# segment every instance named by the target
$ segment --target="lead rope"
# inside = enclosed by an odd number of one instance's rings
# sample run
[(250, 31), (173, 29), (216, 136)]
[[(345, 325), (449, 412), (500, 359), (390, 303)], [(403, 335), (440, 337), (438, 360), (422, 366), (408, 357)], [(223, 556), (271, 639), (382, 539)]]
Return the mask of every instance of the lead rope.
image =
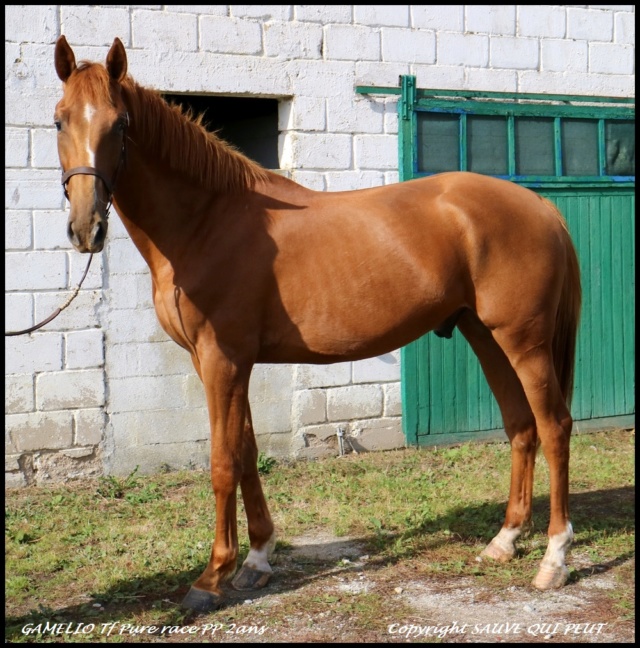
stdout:
[(57, 317), (64, 309), (68, 307), (73, 300), (77, 295), (87, 274), (93, 257), (93, 253), (91, 253), (85, 270), (78, 284), (71, 295), (62, 306), (57, 309), (47, 318), (41, 322), (29, 328), (18, 331), (5, 332), (5, 336), (16, 336), (30, 333), (42, 327)]

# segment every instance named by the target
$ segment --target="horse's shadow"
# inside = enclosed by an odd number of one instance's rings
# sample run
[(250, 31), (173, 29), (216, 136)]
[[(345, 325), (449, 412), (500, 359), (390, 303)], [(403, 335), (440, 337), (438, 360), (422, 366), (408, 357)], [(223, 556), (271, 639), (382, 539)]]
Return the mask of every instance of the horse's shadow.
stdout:
[[(459, 540), (481, 544), (489, 541), (503, 522), (505, 503), (491, 503), (457, 507), (434, 519), (417, 524), (400, 532), (376, 533), (346, 540), (296, 546), (286, 546), (276, 551), (273, 579), (264, 589), (250, 592), (239, 592), (227, 587), (225, 606), (236, 605), (247, 599), (254, 601), (271, 595), (293, 591), (326, 577), (328, 573), (339, 576), (363, 569), (363, 565), (352, 560), (365, 553), (369, 554), (364, 567), (369, 574), (401, 560), (414, 558), (421, 553), (428, 560), (428, 551)], [(98, 631), (105, 624), (110, 624), (119, 618), (131, 618), (151, 608), (167, 611), (164, 617), (167, 625), (181, 625), (192, 615), (178, 606), (191, 584), (201, 573), (201, 568), (179, 572), (159, 572), (146, 578), (123, 579), (109, 589), (92, 592), (88, 602), (53, 610), (40, 605), (24, 615), (5, 618), (5, 637), (7, 641), (24, 637), (20, 631), (26, 624), (51, 623), (94, 624)], [(570, 495), (571, 516), (574, 527), (582, 533), (574, 547), (588, 547), (603, 531), (610, 533), (634, 528), (634, 514), (635, 488), (623, 487)], [(600, 574), (629, 561), (634, 552), (628, 552), (609, 560), (574, 571), (571, 582), (591, 577), (595, 573)], [(548, 496), (534, 497), (534, 509), (543, 529), (548, 519)], [(407, 540), (434, 535), (428, 544), (404, 542), (401, 551), (389, 551), (399, 538)], [(450, 531), (446, 536), (438, 531)]]

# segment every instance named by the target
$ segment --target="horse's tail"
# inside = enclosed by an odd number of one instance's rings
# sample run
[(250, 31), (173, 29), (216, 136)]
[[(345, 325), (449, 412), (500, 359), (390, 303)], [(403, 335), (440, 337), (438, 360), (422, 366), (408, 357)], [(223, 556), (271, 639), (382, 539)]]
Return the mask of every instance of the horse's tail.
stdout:
[(577, 332), (580, 317), (581, 305), (581, 291), (580, 270), (576, 251), (568, 230), (566, 222), (556, 205), (545, 199), (550, 208), (562, 225), (566, 252), (566, 265), (560, 300), (556, 317), (556, 325), (552, 342), (552, 349), (556, 373), (564, 399), (570, 410), (573, 389)]

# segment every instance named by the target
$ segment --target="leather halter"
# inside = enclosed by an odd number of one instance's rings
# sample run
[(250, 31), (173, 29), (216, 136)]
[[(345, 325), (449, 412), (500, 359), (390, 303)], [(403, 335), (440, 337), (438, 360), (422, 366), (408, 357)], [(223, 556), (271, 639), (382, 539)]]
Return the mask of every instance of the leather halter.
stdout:
[(67, 171), (63, 171), (61, 181), (65, 197), (70, 200), (67, 188), (67, 184), (70, 178), (75, 175), (93, 175), (101, 179), (105, 186), (108, 192), (108, 206), (104, 218), (108, 218), (116, 183), (120, 169), (125, 160), (126, 148), (125, 150), (126, 134), (126, 129), (129, 125), (130, 121), (128, 111), (125, 115), (125, 125), (122, 136), (122, 146), (119, 160), (111, 180), (101, 171), (94, 167), (84, 166), (75, 167)]
[(113, 194), (113, 185), (115, 181), (120, 164), (119, 162), (115, 172), (113, 182), (109, 181), (103, 173), (96, 168), (85, 166), (81, 166), (73, 168), (63, 173), (61, 181), (66, 199), (69, 199), (69, 197), (66, 185), (71, 177), (78, 174), (85, 175), (93, 175), (100, 178), (105, 185), (110, 196)]

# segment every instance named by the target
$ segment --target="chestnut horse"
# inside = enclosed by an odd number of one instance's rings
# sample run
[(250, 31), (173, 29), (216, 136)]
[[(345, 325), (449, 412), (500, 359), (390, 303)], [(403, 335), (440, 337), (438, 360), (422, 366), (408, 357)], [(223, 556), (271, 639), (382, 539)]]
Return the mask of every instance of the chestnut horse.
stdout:
[(206, 392), (211, 431), (211, 477), (216, 507), (215, 537), (208, 565), (184, 599), (183, 606), (205, 613), (220, 606), (222, 583), (236, 570), (237, 550), (236, 496), (239, 483), (248, 521), (250, 552), (232, 583), (237, 590), (264, 587), (272, 572), (268, 559), (275, 542), (274, 528), (257, 472), (257, 450), (248, 401), (249, 378), (254, 363), (328, 363), (373, 357), (400, 347), (431, 330), (449, 332), (457, 325), (477, 355), (500, 408), (513, 455), (510, 492), (504, 525), (481, 555), (501, 561), (514, 557), (516, 540), (531, 522), (534, 463), (539, 442), (550, 467), (549, 545), (533, 584), (541, 590), (563, 586), (569, 576), (564, 557), (573, 537), (568, 510), (569, 447), (572, 419), (569, 412), (581, 295), (577, 257), (563, 218), (550, 202), (511, 182), (470, 173), (453, 172), (377, 188), (332, 193), (314, 192), (259, 166), (204, 129), (198, 120), (167, 104), (158, 93), (140, 86), (128, 76), (125, 46), (116, 37), (103, 65), (77, 61), (63, 35), (55, 46), (55, 68), (63, 84), (63, 96), (55, 110), (59, 154), (70, 210), (67, 233), (77, 251), (94, 253), (103, 250), (111, 201), (150, 269), (155, 310), (165, 332), (188, 351)]

